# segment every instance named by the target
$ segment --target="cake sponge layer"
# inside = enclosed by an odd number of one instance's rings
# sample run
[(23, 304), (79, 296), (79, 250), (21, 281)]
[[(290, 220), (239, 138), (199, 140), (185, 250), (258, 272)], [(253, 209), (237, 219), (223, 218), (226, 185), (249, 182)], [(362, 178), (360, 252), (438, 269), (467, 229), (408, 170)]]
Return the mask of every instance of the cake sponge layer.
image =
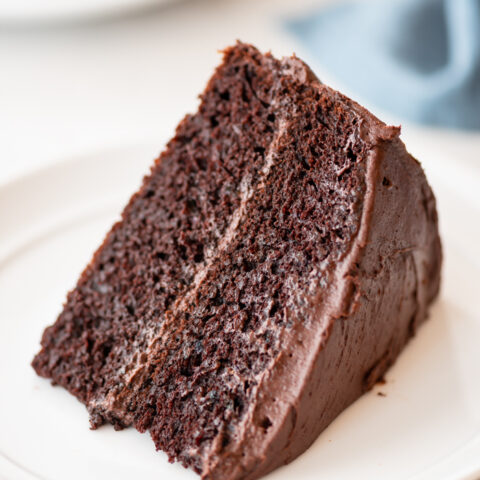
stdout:
[(119, 428), (133, 425), (140, 431), (149, 430), (157, 448), (209, 479), (255, 478), (294, 458), (306, 449), (335, 416), (380, 378), (427, 315), (427, 307), (438, 291), (441, 255), (434, 198), (419, 164), (406, 151), (396, 127), (388, 127), (359, 105), (319, 82), (306, 65), (295, 57), (279, 60), (241, 43), (224, 51), (224, 60), (206, 87), (197, 113), (186, 117), (167, 146), (78, 281), (55, 324), (44, 331), (41, 350), (32, 363), (37, 372), (70, 390), (88, 408), (94, 428), (107, 421)]

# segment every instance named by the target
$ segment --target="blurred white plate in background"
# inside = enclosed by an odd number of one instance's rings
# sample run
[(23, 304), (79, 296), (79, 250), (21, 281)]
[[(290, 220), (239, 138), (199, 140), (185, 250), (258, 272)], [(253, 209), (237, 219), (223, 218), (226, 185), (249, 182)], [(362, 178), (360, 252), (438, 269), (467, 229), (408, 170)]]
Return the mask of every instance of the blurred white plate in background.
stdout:
[[(0, 478), (17, 479), (79, 480), (113, 478), (119, 480), (198, 479), (196, 475), (178, 465), (169, 464), (164, 453), (156, 453), (150, 438), (131, 429), (118, 432), (107, 426), (95, 431), (89, 430), (86, 409), (62, 388), (52, 388), (48, 381), (36, 376), (29, 364), (38, 347), (43, 328), (55, 320), (65, 296), (132, 192), (137, 188), (160, 144), (100, 153), (68, 161), (28, 175), (0, 188), (0, 375), (2, 388), (0, 398)], [(480, 267), (477, 245), (479, 234), (480, 205), (472, 203), (451, 187), (451, 180), (458, 172), (454, 164), (444, 161), (425, 146), (425, 153), (415, 152), (424, 160), (427, 172), (438, 198), (445, 253), (442, 294), (431, 312), (431, 318), (420, 330), (388, 373), (386, 385), (379, 385), (349, 408), (323, 433), (309, 450), (291, 464), (272, 473), (268, 480), (351, 480), (387, 479), (392, 480), (474, 480), (480, 476), (480, 321), (478, 308)]]
[(172, 2), (177, 0), (59, 0), (0, 0), (0, 22), (5, 24), (10, 23), (14, 24), (70, 21), (122, 14), (132, 11), (150, 6), (158, 5)]

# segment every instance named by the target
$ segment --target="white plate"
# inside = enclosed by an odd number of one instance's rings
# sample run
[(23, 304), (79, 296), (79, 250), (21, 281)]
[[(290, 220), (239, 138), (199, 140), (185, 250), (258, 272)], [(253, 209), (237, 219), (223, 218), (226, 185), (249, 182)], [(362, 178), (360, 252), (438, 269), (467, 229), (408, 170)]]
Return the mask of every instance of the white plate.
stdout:
[(95, 18), (101, 16), (118, 15), (127, 12), (136, 10), (157, 4), (167, 3), (174, 0), (58, 0), (0, 0), (0, 21), (3, 23), (12, 23), (16, 24), (27, 23), (70, 21)]
[[(107, 426), (95, 431), (89, 431), (86, 409), (62, 388), (52, 388), (49, 382), (36, 376), (29, 364), (38, 347), (42, 329), (55, 320), (65, 296), (125, 202), (137, 187), (158, 149), (146, 146), (95, 154), (56, 165), (20, 179), (0, 188), (0, 477), (11, 479), (39, 478), (52, 480), (101, 479), (193, 479), (198, 477), (180, 466), (169, 464), (164, 453), (156, 453), (150, 438), (131, 429), (118, 432)], [(448, 188), (452, 178), (459, 180), (458, 168), (452, 169), (434, 155), (425, 153), (428, 174), (438, 196), (445, 252), (442, 295), (431, 311), (431, 319), (423, 326), (387, 375), (387, 384), (376, 387), (347, 410), (322, 434), (311, 448), (293, 463), (272, 473), (268, 478), (272, 480), (407, 479), (480, 479), (480, 322), (478, 310), (480, 267), (478, 253), (480, 206), (471, 203), (479, 196), (465, 191), (458, 193)]]

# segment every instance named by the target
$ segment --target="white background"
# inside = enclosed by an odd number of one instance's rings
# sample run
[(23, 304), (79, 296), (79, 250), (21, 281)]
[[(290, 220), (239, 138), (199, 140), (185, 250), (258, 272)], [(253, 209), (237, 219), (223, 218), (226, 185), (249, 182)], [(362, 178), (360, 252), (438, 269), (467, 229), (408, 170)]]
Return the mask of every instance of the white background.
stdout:
[[(98, 0), (78, 3), (71, 0), (0, 0), (0, 184), (32, 169), (73, 156), (110, 148), (150, 143), (172, 131), (183, 116), (196, 108), (197, 98), (221, 57), (218, 51), (240, 39), (281, 56), (296, 52), (310, 62), (309, 53), (283, 29), (282, 20), (312, 11), (312, 7), (333, 2), (324, 0), (137, 0), (138, 5), (151, 2), (153, 6), (123, 11), (120, 5), (132, 3), (136, 0)], [(429, 140), (442, 142), (457, 160), (468, 163), (478, 174), (480, 167), (480, 133), (461, 134), (428, 129)], [(380, 112), (350, 91), (345, 92), (370, 108), (383, 119), (398, 124), (398, 120)], [(321, 78), (337, 88), (346, 90), (317, 65), (311, 64)], [(116, 2), (118, 10), (116, 15), (102, 15), (102, 4), (106, 9)], [(17, 22), (7, 20), (8, 7), (16, 4)], [(424, 130), (404, 124), (403, 132), (416, 134)], [(74, 5), (83, 6), (86, 19), (76, 16)], [(24, 9), (25, 19), (19, 13), (21, 4), (30, 5), (30, 10)], [(464, 149), (456, 155), (457, 145)], [(160, 140), (158, 150), (163, 148)]]
[(176, 1), (114, 17), (93, 17), (88, 21), (75, 21), (73, 16), (66, 21), (18, 22), (14, 24), (1, 19), (2, 6), (0, 1), (0, 183), (32, 168), (76, 154), (92, 152), (99, 149), (153, 141), (159, 132), (172, 131), (184, 114), (195, 109), (198, 95), (203, 89), (214, 67), (220, 60), (219, 50), (241, 39), (278, 55), (289, 55), (300, 48), (282, 28), (282, 19), (308, 11), (312, 4), (319, 4), (311, 0), (194, 0)]

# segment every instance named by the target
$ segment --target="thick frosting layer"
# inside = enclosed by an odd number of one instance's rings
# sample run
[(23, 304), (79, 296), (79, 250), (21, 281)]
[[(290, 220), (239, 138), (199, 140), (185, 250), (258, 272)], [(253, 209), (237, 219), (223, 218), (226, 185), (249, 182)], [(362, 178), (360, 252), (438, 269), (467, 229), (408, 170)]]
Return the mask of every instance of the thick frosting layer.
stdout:
[[(427, 317), (427, 307), (437, 294), (439, 287), (441, 256), (434, 197), (418, 162), (409, 155), (398, 137), (400, 128), (386, 126), (359, 105), (318, 82), (304, 64), (296, 64), (296, 73), (356, 111), (363, 126), (363, 135), (374, 145), (369, 156), (366, 176), (367, 192), (364, 201), (360, 228), (348, 254), (338, 265), (332, 265), (326, 274), (329, 290), (312, 299), (316, 307), (305, 313), (315, 318), (314, 328), (296, 322), (295, 327), (285, 338), (284, 349), (261, 379), (255, 398), (239, 428), (235, 441), (225, 450), (214, 444), (201, 478), (222, 480), (237, 479), (253, 480), (294, 459), (309, 447), (321, 432), (338, 414), (377, 382), (396, 358), (417, 327)], [(267, 418), (270, 427), (266, 430), (258, 426)]]

